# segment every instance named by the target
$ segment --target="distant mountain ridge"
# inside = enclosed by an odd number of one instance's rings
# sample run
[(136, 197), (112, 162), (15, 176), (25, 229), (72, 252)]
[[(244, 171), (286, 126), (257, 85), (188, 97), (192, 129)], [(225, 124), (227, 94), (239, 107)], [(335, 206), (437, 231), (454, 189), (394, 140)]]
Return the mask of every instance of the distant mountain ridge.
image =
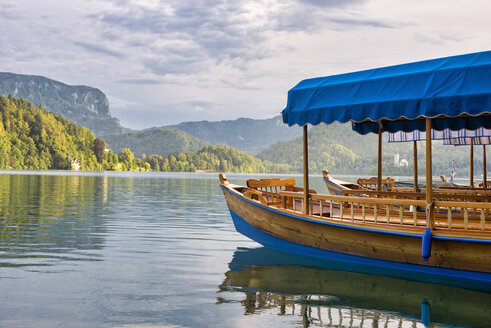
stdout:
[(56, 114), (60, 114), (74, 122), (90, 129), (98, 136), (106, 134), (121, 132), (125, 130), (120, 124), (119, 120), (111, 116), (109, 108), (109, 103), (105, 94), (98, 89), (87, 86), (73, 86), (41, 76), (19, 74), (4, 72), (0, 72), (0, 95), (11, 95), (18, 98), (22, 98), (30, 101), (36, 106), (42, 104), (44, 108)]
[(287, 141), (295, 139), (302, 133), (302, 129), (288, 126), (282, 123), (281, 116), (268, 119), (260, 119), (240, 118), (235, 120), (211, 122), (205, 121), (184, 122), (179, 124), (165, 127), (155, 128), (108, 135), (102, 137), (113, 151), (117, 153), (123, 148), (130, 148), (137, 156), (154, 154), (163, 156), (189, 152), (196, 152), (206, 145), (217, 144), (228, 146), (251, 153), (257, 153), (279, 141)]
[(144, 154), (149, 155), (157, 155), (166, 156), (170, 154), (176, 155), (182, 153), (196, 152), (200, 150), (204, 147), (212, 144), (206, 141), (200, 140), (182, 131), (171, 128), (157, 128), (149, 130), (135, 131), (103, 136), (102, 138), (106, 141), (108, 148), (112, 149), (115, 153), (119, 153), (124, 148), (129, 148), (138, 158)]
[(297, 127), (290, 127), (282, 122), (281, 116), (277, 116), (269, 119), (261, 119), (241, 118), (234, 120), (228, 120), (211, 122), (207, 121), (200, 121), (184, 122), (176, 125), (166, 126), (166, 128), (174, 128), (186, 132), (194, 137), (214, 143), (226, 145), (255, 154), (258, 153), (269, 146), (279, 141), (286, 141), (295, 139), (302, 134), (302, 129)]

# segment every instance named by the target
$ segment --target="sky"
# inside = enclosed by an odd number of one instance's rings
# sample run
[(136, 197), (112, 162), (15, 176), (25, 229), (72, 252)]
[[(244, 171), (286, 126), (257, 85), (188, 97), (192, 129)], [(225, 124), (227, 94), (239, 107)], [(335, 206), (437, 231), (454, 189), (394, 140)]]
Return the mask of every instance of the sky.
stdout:
[(304, 79), (474, 52), (490, 50), (491, 15), (491, 1), (484, 0), (258, 0), (52, 0), (0, 0), (0, 71), (43, 76), (72, 85), (86, 85), (98, 88), (108, 97), (112, 115), (120, 119), (123, 126), (138, 129), (202, 120), (214, 121), (235, 119), (241, 117), (268, 119), (279, 114), (286, 104), (288, 90)]

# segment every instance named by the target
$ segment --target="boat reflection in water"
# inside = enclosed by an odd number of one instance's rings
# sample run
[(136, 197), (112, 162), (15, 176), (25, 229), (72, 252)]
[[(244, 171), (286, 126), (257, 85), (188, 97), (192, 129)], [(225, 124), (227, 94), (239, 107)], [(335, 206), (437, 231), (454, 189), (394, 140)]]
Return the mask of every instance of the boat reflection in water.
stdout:
[(234, 302), (234, 299), (227, 299), (228, 292), (243, 292), (245, 297), (240, 301), (245, 308), (245, 314), (259, 315), (267, 312), (279, 315), (297, 316), (304, 327), (445, 327), (449, 326), (488, 327), (491, 320), (491, 293), (487, 291), (473, 290), (473, 286), (462, 286), (458, 287), (427, 282), (423, 282), (371, 274), (364, 269), (357, 272), (343, 271), (343, 264), (280, 252), (262, 247), (253, 249), (241, 248), (236, 250), (223, 283), (219, 287), (218, 304)]

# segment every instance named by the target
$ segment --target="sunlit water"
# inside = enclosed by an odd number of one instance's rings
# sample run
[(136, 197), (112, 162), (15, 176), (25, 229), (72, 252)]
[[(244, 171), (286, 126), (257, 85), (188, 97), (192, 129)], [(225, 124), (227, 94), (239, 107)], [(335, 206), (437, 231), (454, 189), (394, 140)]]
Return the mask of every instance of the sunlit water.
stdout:
[[(458, 288), (346, 271), (339, 267), (333, 268), (314, 260), (266, 249), (235, 232), (215, 174), (23, 172), (3, 172), (0, 176), (0, 327), (323, 327), (400, 327), (453, 326), (489, 327), (491, 320), (491, 297), (489, 293)], [(312, 177), (311, 187), (326, 192), (320, 177)], [(231, 182), (244, 183), (245, 176), (229, 175)]]

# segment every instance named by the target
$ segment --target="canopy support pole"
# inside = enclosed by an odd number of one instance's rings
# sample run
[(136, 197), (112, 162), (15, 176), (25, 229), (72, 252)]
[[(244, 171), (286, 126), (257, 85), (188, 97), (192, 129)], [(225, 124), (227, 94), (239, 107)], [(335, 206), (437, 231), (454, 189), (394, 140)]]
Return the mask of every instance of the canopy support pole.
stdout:
[(483, 144), (483, 187), (486, 188), (487, 188), (487, 171), (486, 154), (486, 146), (487, 145)]
[(417, 151), (417, 141), (413, 141), (413, 158), (414, 176), (414, 191), (417, 192), (419, 191), (418, 182), (418, 170)]
[(382, 127), (381, 122), (379, 122), (378, 141), (378, 165), (377, 184), (377, 192), (378, 197), (381, 197), (380, 193), (382, 189)]
[(304, 179), (304, 188), (303, 213), (307, 215), (309, 214), (309, 181), (308, 160), (308, 138), (307, 125), (306, 123), (303, 127), (303, 149)]
[(474, 183), (474, 150), (473, 143), (474, 145), (473, 138), (471, 138), (470, 151), (470, 186), (473, 187)]
[(430, 229), (434, 228), (433, 194), (432, 181), (432, 159), (431, 126), (431, 119), (426, 117), (426, 205), (427, 225)]

